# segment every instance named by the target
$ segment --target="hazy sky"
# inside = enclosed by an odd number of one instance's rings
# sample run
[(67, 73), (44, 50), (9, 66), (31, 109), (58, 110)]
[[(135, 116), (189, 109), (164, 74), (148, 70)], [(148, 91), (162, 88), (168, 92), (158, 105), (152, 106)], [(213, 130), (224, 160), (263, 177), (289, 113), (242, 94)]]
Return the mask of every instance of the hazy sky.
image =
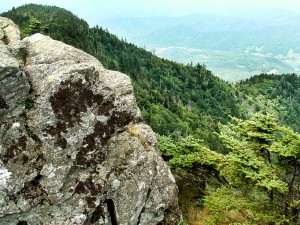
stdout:
[(276, 8), (280, 10), (288, 10), (300, 12), (300, 0), (0, 0), (0, 13), (10, 9), (14, 6), (19, 6), (28, 3), (36, 3), (41, 4), (54, 5), (65, 8), (72, 11), (75, 14), (88, 21), (90, 25), (95, 25), (105, 19), (114, 16), (124, 16), (133, 15), (140, 16), (163, 15), (184, 15), (196, 13), (218, 13), (227, 14), (238, 13), (249, 10), (263, 10), (272, 8)]

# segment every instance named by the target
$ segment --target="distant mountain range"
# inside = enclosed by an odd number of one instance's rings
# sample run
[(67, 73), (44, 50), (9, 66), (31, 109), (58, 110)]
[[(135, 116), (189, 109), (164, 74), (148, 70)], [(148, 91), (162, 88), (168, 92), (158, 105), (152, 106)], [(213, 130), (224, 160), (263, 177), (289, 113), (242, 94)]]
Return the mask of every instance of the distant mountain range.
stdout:
[(263, 73), (272, 73), (276, 74), (287, 73), (300, 73), (300, 14), (288, 12), (272, 11), (263, 14), (260, 12), (232, 17), (208, 14), (198, 14), (181, 17), (151, 17), (143, 18), (139, 17), (121, 18), (110, 19), (102, 22), (102, 26), (106, 27), (118, 36), (154, 52), (158, 56), (184, 63), (199, 63), (204, 64), (215, 74), (225, 80), (231, 81), (235, 81), (247, 78), (253, 75)]

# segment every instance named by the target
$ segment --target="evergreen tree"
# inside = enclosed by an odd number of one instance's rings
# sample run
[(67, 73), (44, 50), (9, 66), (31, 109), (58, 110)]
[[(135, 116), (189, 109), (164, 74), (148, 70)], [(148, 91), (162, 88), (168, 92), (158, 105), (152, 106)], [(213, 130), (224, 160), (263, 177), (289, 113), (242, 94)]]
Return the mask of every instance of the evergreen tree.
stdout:
[(34, 17), (32, 15), (30, 18), (28, 27), (26, 27), (25, 31), (24, 29), (24, 34), (22, 35), (27, 36), (37, 33), (44, 33), (45, 29), (46, 30), (48, 29), (41, 24), (43, 23)]
[(202, 203), (212, 214), (207, 220), (207, 224), (230, 224), (234, 223), (251, 224), (298, 224), (300, 208), (300, 179), (299, 175), (300, 169), (300, 135), (289, 128), (278, 125), (273, 114), (256, 114), (248, 120), (232, 118), (232, 123), (222, 127), (219, 135), (226, 149), (227, 154), (216, 153), (203, 146), (199, 140), (190, 137), (183, 139), (177, 144), (167, 137), (159, 137), (160, 147), (163, 155), (171, 167), (176, 170), (181, 169), (197, 176), (199, 181), (198, 185), (206, 189)]

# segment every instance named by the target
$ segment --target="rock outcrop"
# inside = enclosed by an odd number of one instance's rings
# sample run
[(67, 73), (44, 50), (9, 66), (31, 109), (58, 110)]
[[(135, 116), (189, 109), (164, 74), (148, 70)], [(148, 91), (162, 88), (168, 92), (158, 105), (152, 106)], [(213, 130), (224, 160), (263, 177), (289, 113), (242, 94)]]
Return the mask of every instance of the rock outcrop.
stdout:
[(137, 106), (129, 77), (121, 73), (106, 70), (97, 59), (77, 49), (43, 35), (36, 34), (21, 41), (19, 31), (15, 24), (8, 19), (0, 17), (0, 170), (0, 224), (103, 224), (107, 225), (144, 224), (177, 224), (180, 216), (177, 204), (177, 190), (173, 176), (156, 148), (156, 137), (150, 127), (142, 123), (140, 112)]

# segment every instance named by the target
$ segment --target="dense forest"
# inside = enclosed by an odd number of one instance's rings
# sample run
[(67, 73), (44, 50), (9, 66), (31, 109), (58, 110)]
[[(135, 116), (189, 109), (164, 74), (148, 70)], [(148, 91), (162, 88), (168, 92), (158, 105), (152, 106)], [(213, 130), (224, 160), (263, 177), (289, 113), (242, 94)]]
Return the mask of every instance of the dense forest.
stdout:
[[(83, 20), (64, 9), (52, 6), (28, 4), (1, 14), (13, 20), (20, 28), (23, 37), (39, 32), (45, 34), (81, 49), (99, 59), (106, 68), (120, 71), (130, 76), (133, 84), (138, 104), (145, 120), (159, 136), (159, 146), (165, 159), (174, 170), (180, 190), (180, 204), (189, 224), (197, 224), (193, 219), (199, 214), (206, 224), (295, 224), (299, 223), (300, 201), (300, 181), (299, 177), (300, 165), (300, 137), (298, 133), (300, 129), (300, 79), (296, 74), (278, 75), (262, 74), (234, 84), (223, 81), (212, 74), (204, 65), (191, 63), (186, 65), (160, 58), (145, 50), (123, 40), (98, 26), (92, 28)], [(198, 212), (191, 214), (194, 209)]]
[(164, 59), (159, 58), (147, 51), (123, 40), (119, 40), (116, 36), (97, 26), (91, 29), (84, 20), (80, 19), (67, 10), (56, 7), (30, 4), (1, 14), (4, 16), (10, 18), (20, 27), (23, 37), (38, 32), (46, 34), (57, 40), (60, 40), (83, 50), (95, 56), (108, 69), (120, 71), (130, 76), (132, 80), (138, 104), (147, 123), (157, 132), (164, 135), (170, 135), (174, 138), (178, 138), (192, 134), (199, 138), (204, 139), (206, 143), (215, 148), (213, 132), (217, 131), (217, 123), (229, 121), (229, 115), (240, 116), (240, 112), (237, 99), (231, 85), (221, 80), (215, 76), (202, 65), (183, 65)]
[(284, 75), (276, 75), (260, 74), (244, 81), (242, 81), (238, 84), (236, 84), (240, 100), (241, 105), (243, 108), (247, 108), (248, 113), (259, 112), (263, 111), (266, 112), (270, 112), (274, 113), (278, 115), (278, 119), (281, 123), (286, 125), (292, 128), (299, 133), (300, 129), (300, 123), (299, 119), (300, 111), (300, 78), (296, 74)]

